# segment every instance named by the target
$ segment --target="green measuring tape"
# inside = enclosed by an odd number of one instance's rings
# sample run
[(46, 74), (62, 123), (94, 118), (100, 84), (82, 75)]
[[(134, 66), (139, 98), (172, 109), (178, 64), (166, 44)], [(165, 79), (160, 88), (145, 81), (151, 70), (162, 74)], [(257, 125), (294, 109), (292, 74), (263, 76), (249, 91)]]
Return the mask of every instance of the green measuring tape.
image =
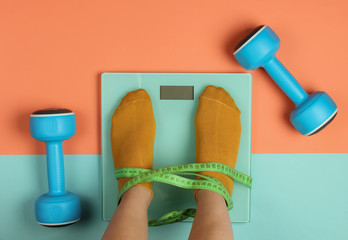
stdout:
[[(137, 184), (147, 182), (159, 182), (168, 184), (187, 189), (202, 189), (214, 191), (222, 196), (225, 200), (227, 204), (228, 210), (232, 209), (233, 203), (231, 198), (227, 190), (221, 182), (214, 177), (206, 176), (197, 173), (197, 172), (208, 171), (218, 172), (226, 175), (234, 180), (251, 188), (252, 182), (252, 178), (224, 164), (220, 163), (211, 162), (209, 163), (195, 163), (161, 168), (152, 170), (137, 168), (120, 168), (115, 170), (116, 179), (127, 177), (131, 177), (131, 179), (125, 183), (118, 196), (118, 202), (126, 191)], [(189, 209), (174, 211), (166, 214), (160, 218), (155, 220), (148, 220), (148, 226), (158, 226), (176, 222), (182, 221), (190, 217), (195, 218), (196, 209), (191, 208)], [(201, 180), (186, 178), (181, 175), (192, 175), (201, 177)]]

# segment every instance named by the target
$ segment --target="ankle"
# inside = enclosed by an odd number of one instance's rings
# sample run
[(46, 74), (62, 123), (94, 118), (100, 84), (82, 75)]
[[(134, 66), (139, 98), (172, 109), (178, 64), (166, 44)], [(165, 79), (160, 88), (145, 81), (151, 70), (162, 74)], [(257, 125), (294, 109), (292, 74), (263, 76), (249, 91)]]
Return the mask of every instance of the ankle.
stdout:
[(151, 202), (153, 197), (152, 192), (148, 189), (144, 187), (137, 185), (136, 185), (125, 192), (122, 197), (120, 204), (124, 203), (125, 204), (136, 204), (139, 206), (145, 207), (148, 208)]
[(226, 206), (226, 203), (224, 198), (219, 194), (213, 191), (200, 189), (196, 193), (196, 201), (198, 206), (210, 205), (215, 206)]

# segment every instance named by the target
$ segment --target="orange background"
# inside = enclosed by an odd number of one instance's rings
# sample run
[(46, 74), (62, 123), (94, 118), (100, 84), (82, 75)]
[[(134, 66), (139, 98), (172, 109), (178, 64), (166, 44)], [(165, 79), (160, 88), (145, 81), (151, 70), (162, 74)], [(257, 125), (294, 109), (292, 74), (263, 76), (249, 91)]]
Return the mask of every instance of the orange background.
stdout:
[(77, 134), (65, 143), (64, 152), (70, 154), (100, 154), (100, 74), (104, 72), (247, 72), (233, 59), (232, 47), (253, 28), (261, 24), (268, 24), (281, 38), (281, 47), (277, 55), (308, 92), (323, 90), (333, 97), (339, 108), (338, 116), (325, 130), (311, 137), (302, 136), (290, 125), (289, 118), (293, 105), (262, 70), (253, 71), (253, 126), (252, 147), (253, 153), (347, 153), (348, 121), (348, 86), (346, 74), (348, 59), (347, 39), (348, 35), (348, 2), (344, 0), (294, 0), (290, 1), (268, 0), (210, 0), (182, 0), (74, 1), (12, 0), (0, 1), (0, 78), (1, 83), (0, 154), (44, 154), (44, 145), (31, 138), (29, 130), (29, 116), (32, 111), (47, 107), (68, 107), (77, 114)]

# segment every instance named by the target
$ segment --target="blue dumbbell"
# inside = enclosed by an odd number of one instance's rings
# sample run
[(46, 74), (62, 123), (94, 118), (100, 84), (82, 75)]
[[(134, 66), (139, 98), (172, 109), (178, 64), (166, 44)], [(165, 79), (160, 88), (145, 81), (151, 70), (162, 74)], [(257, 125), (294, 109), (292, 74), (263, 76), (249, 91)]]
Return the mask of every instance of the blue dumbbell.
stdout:
[(74, 223), (80, 219), (80, 201), (77, 195), (66, 191), (65, 192), (64, 170), (64, 165), (62, 145), (62, 141), (70, 138), (76, 133), (76, 123), (75, 114), (71, 111), (67, 109), (46, 109), (33, 112), (30, 118), (30, 130), (31, 134), (36, 140), (46, 142), (47, 162), (47, 169), (49, 192), (40, 196), (35, 203), (35, 215), (38, 223), (45, 226), (62, 226)]
[(238, 62), (247, 70), (253, 70), (260, 67), (264, 68), (277, 84), (284, 92), (295, 104), (295, 109), (291, 112), (290, 120), (293, 125), (301, 134), (309, 136), (318, 132), (330, 123), (335, 117), (337, 113), (337, 106), (330, 96), (324, 92), (318, 92), (308, 95), (305, 91), (291, 74), (275, 56), (276, 51), (280, 48), (280, 40), (273, 30), (267, 26), (259, 26), (241, 41), (235, 48), (234, 55)]

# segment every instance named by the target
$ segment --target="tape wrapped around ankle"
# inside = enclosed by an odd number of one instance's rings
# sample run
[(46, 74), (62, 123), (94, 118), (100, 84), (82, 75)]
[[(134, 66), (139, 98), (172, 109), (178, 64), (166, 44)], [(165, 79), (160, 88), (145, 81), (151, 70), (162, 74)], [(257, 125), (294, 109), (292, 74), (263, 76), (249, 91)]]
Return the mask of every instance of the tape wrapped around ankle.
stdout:
[[(120, 168), (115, 170), (116, 179), (127, 177), (131, 177), (131, 179), (125, 183), (118, 195), (118, 202), (126, 191), (137, 184), (147, 182), (160, 182), (187, 189), (203, 189), (213, 191), (221, 195), (225, 200), (227, 204), (228, 210), (233, 209), (233, 202), (225, 186), (216, 178), (199, 174), (196, 172), (211, 171), (222, 173), (236, 181), (245, 185), (251, 188), (252, 182), (252, 178), (224, 164), (220, 163), (211, 162), (209, 163), (195, 163), (161, 168), (152, 170), (137, 168)], [(166, 214), (160, 218), (155, 220), (148, 220), (148, 226), (158, 226), (176, 222), (182, 221), (190, 217), (194, 218), (196, 210), (191, 208), (190, 209), (174, 211)], [(186, 178), (178, 175), (194, 175), (203, 178), (199, 180)]]

